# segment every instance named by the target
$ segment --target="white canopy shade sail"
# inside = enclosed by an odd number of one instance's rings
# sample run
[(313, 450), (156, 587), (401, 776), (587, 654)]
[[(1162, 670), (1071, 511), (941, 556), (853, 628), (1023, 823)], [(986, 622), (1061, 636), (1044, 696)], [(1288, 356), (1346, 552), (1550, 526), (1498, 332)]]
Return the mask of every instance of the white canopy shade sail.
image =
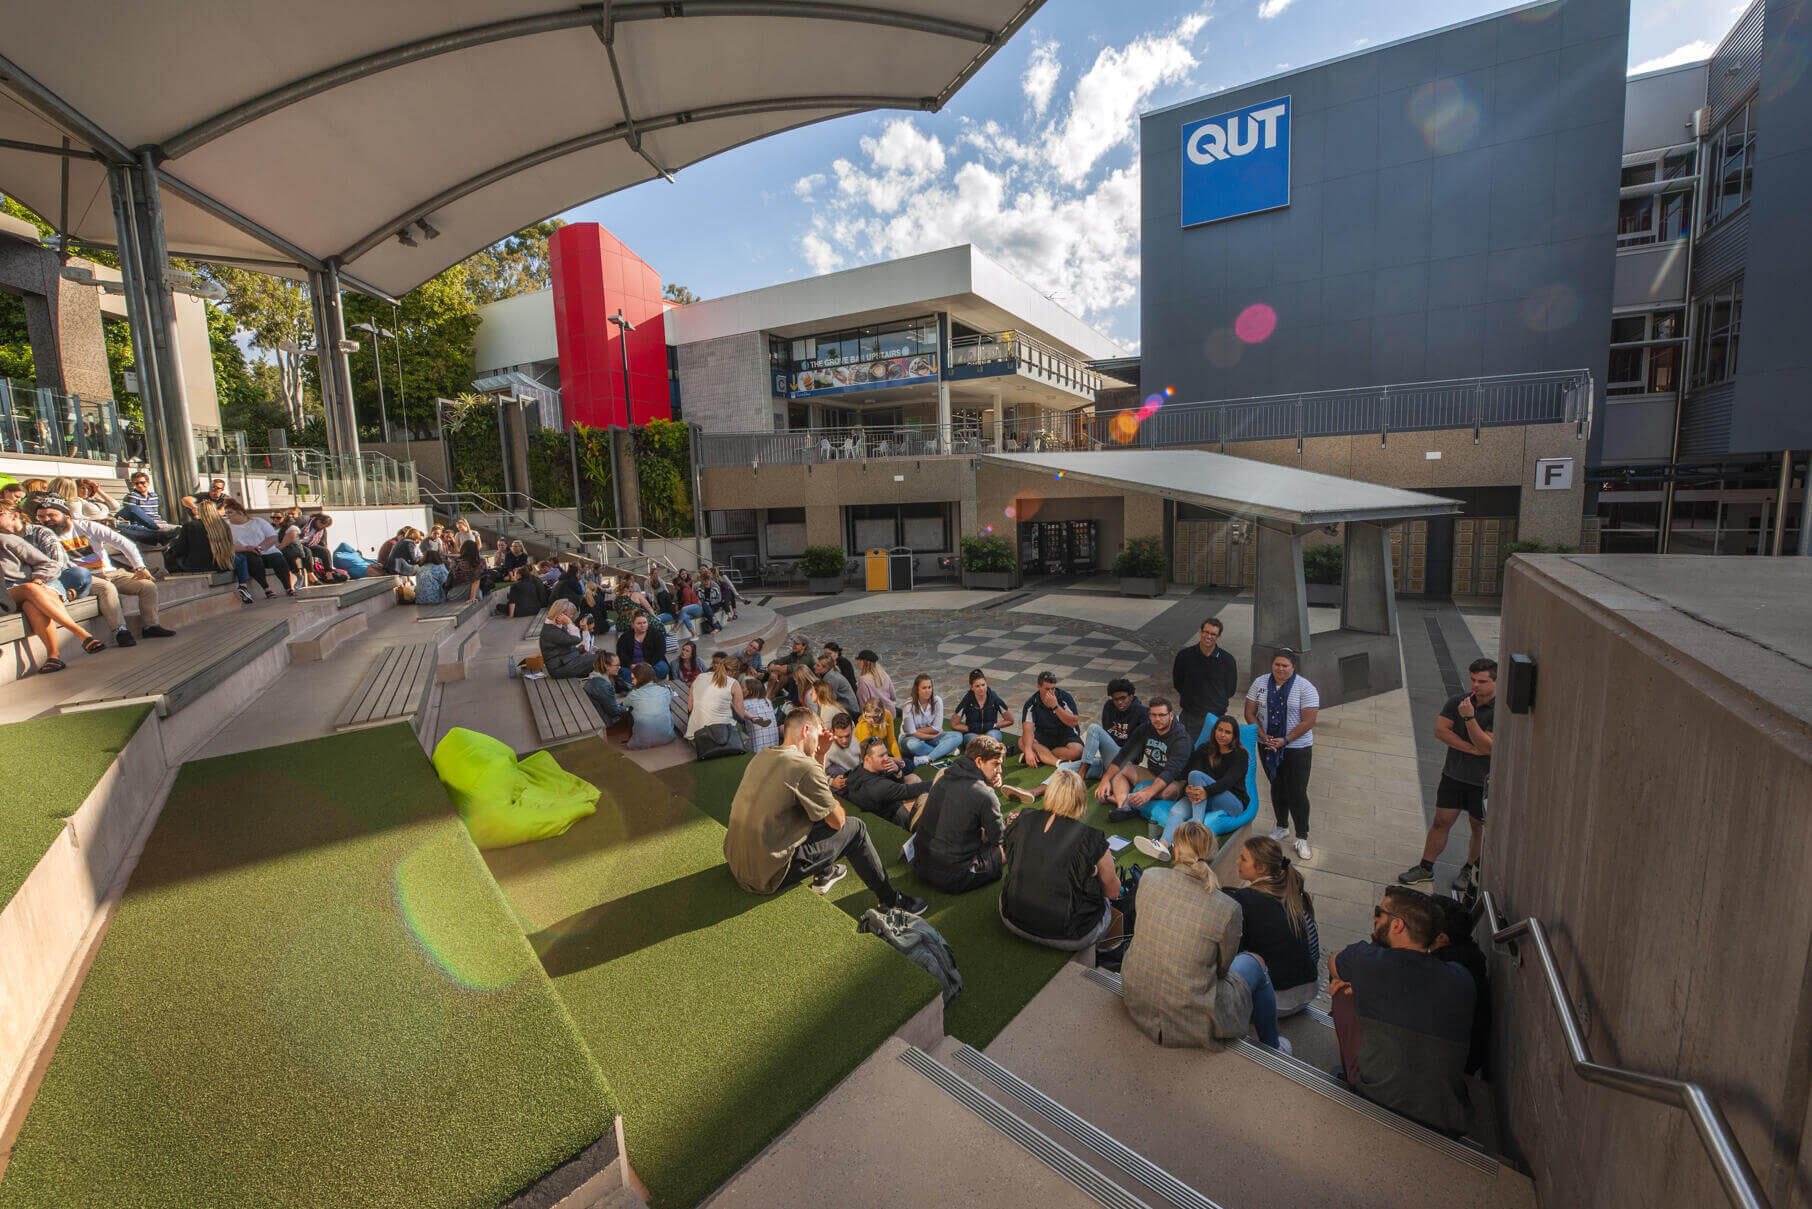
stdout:
[(1111, 450), (1098, 452), (982, 455), (982, 461), (1128, 490), (1142, 492), (1236, 516), (1272, 520), (1306, 528), (1350, 521), (1382, 521), (1455, 515), (1461, 510), (1458, 501), (1425, 493), (1205, 451), (1183, 450)]
[(236, 0), (65, 0), (14, 7), (0, 49), (0, 191), (16, 197), (73, 239), (106, 248), (116, 241), (105, 163), (149, 155), (159, 171), (170, 254), (244, 263), (292, 275), (336, 261), (348, 285), (397, 296), (494, 241), (572, 206), (660, 176), (762, 137), (832, 117), (878, 109), (938, 110), (1040, 6), (1043, 0), (643, 0), (549, 7), (546, 0)]

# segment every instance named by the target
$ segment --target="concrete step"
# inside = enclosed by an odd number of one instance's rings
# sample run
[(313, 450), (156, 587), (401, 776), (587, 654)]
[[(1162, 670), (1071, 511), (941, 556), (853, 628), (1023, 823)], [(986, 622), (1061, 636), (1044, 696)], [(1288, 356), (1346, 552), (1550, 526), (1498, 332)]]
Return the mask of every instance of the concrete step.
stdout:
[[(1479, 1209), (1530, 1209), (1535, 1203), (1532, 1182), (1488, 1154), (1422, 1128), (1345, 1090), (1314, 1064), (1293, 1061), (1249, 1039), (1219, 1051), (1166, 1049), (1153, 1044), (1131, 1021), (1117, 992), (1117, 977), (1068, 964), (985, 1051), (986, 1064), (966, 1060), (960, 1048), (949, 1055), (957, 1069), (1109, 1174), (1157, 1203), (1200, 1209), (1204, 1200), (1242, 1209), (1278, 1209), (1332, 1202), (1361, 1209), (1406, 1209), (1469, 1206)], [(1297, 1017), (1289, 1030), (1330, 1029), (1314, 1017)], [(1073, 1123), (1078, 1119), (1108, 1136), (1100, 1146)], [(1014, 1082), (1029, 1086), (1035, 1095), (1014, 1095)], [(987, 1067), (1008, 1072), (999, 1082), (988, 1077)]]
[(1144, 1202), (926, 1054), (896, 1037), (883, 1045), (785, 1133), (705, 1202), (706, 1209), (756, 1209), (782, 1204), (798, 1209), (860, 1205), (868, 1209), (917, 1209), (929, 1205), (1035, 1205), (1043, 1209), (1144, 1209)]

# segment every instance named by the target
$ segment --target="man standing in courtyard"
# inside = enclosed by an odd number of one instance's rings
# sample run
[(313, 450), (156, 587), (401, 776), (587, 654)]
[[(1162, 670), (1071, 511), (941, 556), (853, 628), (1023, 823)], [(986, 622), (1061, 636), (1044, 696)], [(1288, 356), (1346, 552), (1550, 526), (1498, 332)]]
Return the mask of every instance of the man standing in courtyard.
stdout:
[(823, 764), (830, 740), (814, 712), (796, 707), (785, 716), (780, 744), (757, 753), (746, 768), (735, 795), (723, 847), (727, 865), (738, 883), (748, 892), (767, 896), (808, 877), (815, 892), (826, 893), (853, 867), (863, 882), (877, 895), (882, 910), (897, 907), (919, 916), (929, 907), (925, 900), (901, 893), (893, 887), (863, 821), (849, 817), (834, 795)]
[(1177, 693), (1183, 728), (1192, 747), (1200, 742), (1203, 729), (1209, 719), (1217, 719), (1225, 713), (1228, 700), (1238, 688), (1237, 662), (1234, 655), (1218, 646), (1224, 627), (1219, 618), (1210, 618), (1200, 623), (1197, 642), (1180, 650), (1173, 663), (1173, 686)]
[(1463, 810), (1469, 817), (1470, 834), (1467, 860), (1453, 881), (1453, 889), (1463, 893), (1475, 889), (1485, 824), (1485, 812), (1493, 734), (1497, 663), (1482, 657), (1469, 665), (1470, 692), (1447, 701), (1435, 722), (1435, 737), (1449, 748), (1436, 794), (1434, 821), (1426, 837), (1422, 859), (1398, 877), (1405, 885), (1432, 881), (1434, 863), (1445, 849), (1451, 830)]

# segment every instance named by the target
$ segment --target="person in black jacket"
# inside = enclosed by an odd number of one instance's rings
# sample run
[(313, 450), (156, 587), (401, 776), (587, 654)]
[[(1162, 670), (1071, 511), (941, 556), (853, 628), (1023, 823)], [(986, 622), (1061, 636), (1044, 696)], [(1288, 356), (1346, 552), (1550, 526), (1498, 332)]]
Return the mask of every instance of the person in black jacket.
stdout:
[[(527, 567), (518, 567), (508, 592), (507, 602), (500, 608), (507, 617), (531, 617), (551, 603), (547, 587), (538, 580)], [(593, 618), (594, 632), (596, 623)]]
[(1442, 921), (1441, 932), (1431, 952), (1449, 963), (1461, 966), (1472, 976), (1476, 989), (1476, 995), (1469, 1048), (1465, 1069), (1467, 1073), (1490, 1079), (1490, 1043), (1492, 1032), (1492, 1010), (1488, 959), (1477, 942), (1471, 913), (1459, 900), (1444, 896), (1432, 896)]
[(1173, 661), (1173, 687), (1177, 693), (1182, 723), (1192, 745), (1198, 742), (1207, 720), (1224, 714), (1229, 700), (1239, 687), (1237, 664), (1234, 655), (1219, 646), (1223, 625), (1219, 618), (1209, 618), (1200, 624), (1197, 642), (1180, 650)]
[(931, 791), (932, 786), (914, 774), (896, 772), (885, 741), (879, 738), (870, 738), (862, 745), (861, 764), (854, 769), (832, 776), (831, 783), (834, 790), (863, 810), (877, 815), (900, 828), (910, 831), (913, 803)]
[(1320, 953), (1314, 906), (1300, 873), (1285, 854), (1280, 844), (1265, 834), (1248, 838), (1240, 849), (1234, 873), (1246, 886), (1225, 890), (1242, 907), (1242, 937), (1239, 950), (1253, 953), (1263, 960), (1274, 989), (1279, 1017), (1295, 1014), (1309, 1005), (1318, 994)]
[(1160, 860), (1169, 860), (1169, 846), (1178, 826), (1192, 818), (1207, 825), (1213, 815), (1236, 817), (1244, 812), (1250, 801), (1246, 785), (1250, 754), (1240, 741), (1238, 725), (1231, 716), (1222, 715), (1216, 722), (1207, 742), (1190, 753), (1184, 774), (1184, 790), (1181, 799), (1169, 807), (1161, 839), (1155, 841), (1143, 836), (1134, 836), (1134, 843), (1141, 852)]
[(913, 826), (914, 870), (923, 881), (947, 893), (961, 893), (995, 881), (1001, 876), (1004, 860), (1002, 842), (1005, 826), (996, 790), (1001, 783), (1006, 749), (999, 741), (983, 736), (969, 740), (964, 751), (936, 780)]
[(654, 670), (657, 678), (664, 680), (670, 677), (670, 667), (667, 657), (667, 635), (663, 629), (653, 625), (646, 611), (635, 614), (628, 630), (617, 638), (617, 651), (625, 666), (633, 667), (635, 663), (648, 663)]
[(585, 645), (584, 637), (590, 626), (589, 620), (578, 619), (575, 608), (570, 601), (556, 601), (548, 610), (546, 618), (539, 635), (538, 645), (545, 673), (552, 678), (582, 678), (588, 676), (593, 667), (594, 655)]
[(1142, 814), (1155, 820), (1171, 812), (1169, 804), (1183, 796), (1185, 770), (1193, 747), (1176, 718), (1167, 699), (1155, 696), (1148, 704), (1147, 721), (1131, 730), (1124, 746), (1108, 766), (1096, 790), (1096, 799), (1113, 804), (1108, 817), (1111, 822), (1123, 821)]

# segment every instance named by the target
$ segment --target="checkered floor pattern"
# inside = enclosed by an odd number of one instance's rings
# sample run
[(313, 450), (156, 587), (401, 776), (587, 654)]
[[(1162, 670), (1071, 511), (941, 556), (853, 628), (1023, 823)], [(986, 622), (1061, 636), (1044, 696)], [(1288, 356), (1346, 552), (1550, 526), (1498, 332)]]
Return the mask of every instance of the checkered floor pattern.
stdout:
[(1139, 681), (1152, 672), (1153, 658), (1143, 646), (1100, 629), (1084, 633), (1066, 632), (1053, 625), (1028, 624), (1005, 628), (977, 628), (939, 642), (936, 652), (947, 662), (981, 668), (991, 680), (1035, 682), (1037, 674), (1048, 669), (1057, 674), (1060, 682), (1073, 691), (1123, 675)]

